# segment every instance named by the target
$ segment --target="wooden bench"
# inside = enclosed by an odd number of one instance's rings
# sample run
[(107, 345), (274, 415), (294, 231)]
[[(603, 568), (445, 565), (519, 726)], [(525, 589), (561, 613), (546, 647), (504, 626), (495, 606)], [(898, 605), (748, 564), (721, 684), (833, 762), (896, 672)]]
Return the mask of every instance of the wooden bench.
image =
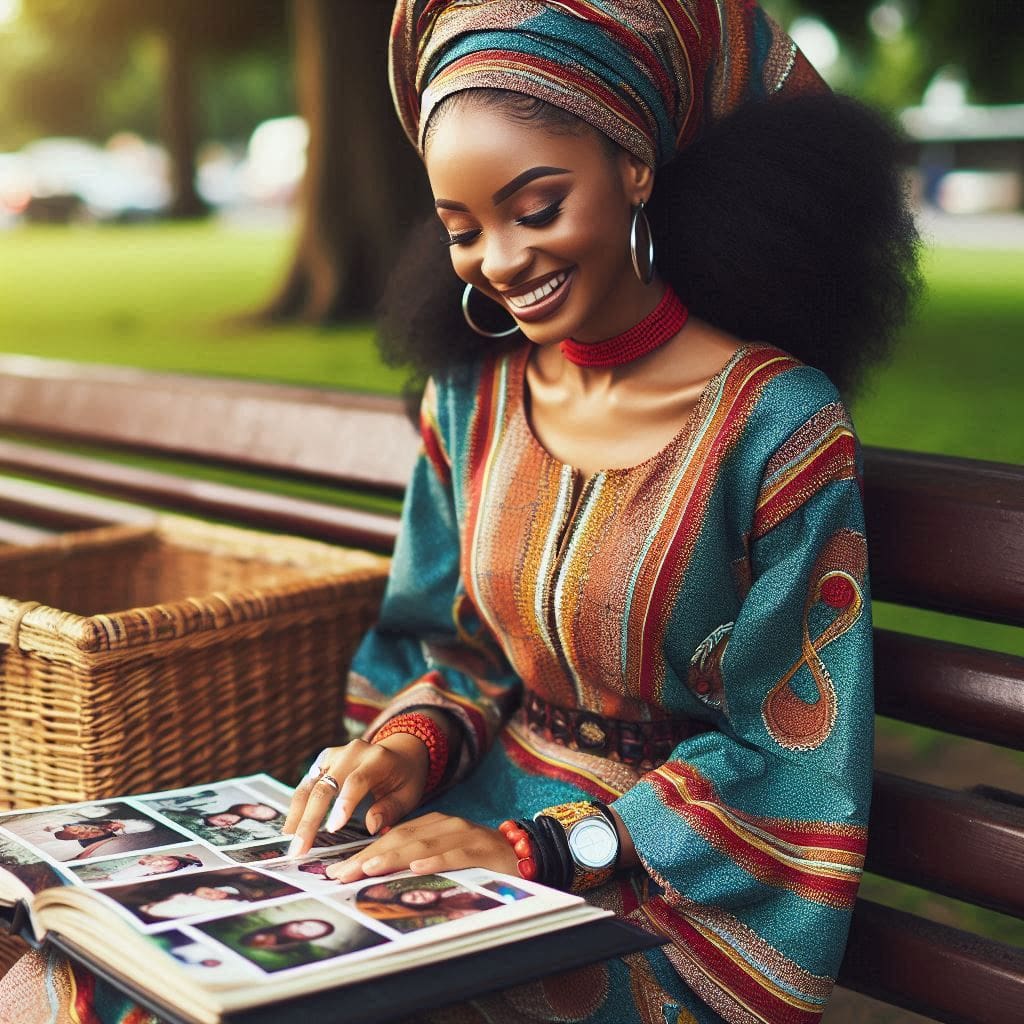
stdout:
[[(160, 507), (384, 551), (392, 546), (398, 525), (395, 509), (415, 456), (418, 439), (400, 400), (304, 388), (150, 373), (0, 356), (0, 468), (18, 476), (0, 479), (0, 542), (23, 543), (47, 532), (146, 517), (146, 507)], [(1024, 468), (878, 449), (867, 449), (865, 483), (874, 598), (1024, 627)], [(1024, 919), (1024, 792), (946, 789), (879, 770), (876, 775), (868, 859), (869, 872)], [(858, 902), (840, 984), (949, 1024), (1024, 1020), (1024, 950), (861, 898)], [(877, 707), (880, 715), (1017, 750), (1024, 748), (1024, 658), (877, 629), (876, 634)], [(198, 480), (211, 466), (324, 489), (314, 495), (268, 494), (250, 483)], [(186, 466), (184, 474), (131, 463), (140, 453)], [(51, 485), (70, 485), (93, 493), (74, 496)]]

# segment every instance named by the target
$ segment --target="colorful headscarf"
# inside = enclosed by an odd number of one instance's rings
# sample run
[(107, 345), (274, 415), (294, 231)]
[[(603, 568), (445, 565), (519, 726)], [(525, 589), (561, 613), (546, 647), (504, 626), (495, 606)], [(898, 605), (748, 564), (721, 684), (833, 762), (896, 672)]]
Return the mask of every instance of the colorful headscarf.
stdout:
[(398, 0), (392, 27), (389, 73), (394, 99), (404, 130), (422, 154), (424, 129), (435, 106), (450, 94), (470, 88), (506, 89), (535, 97), (576, 114), (653, 167), (664, 164), (693, 139), (705, 121), (723, 116), (750, 99), (826, 90), (826, 85), (786, 33), (751, 0)]

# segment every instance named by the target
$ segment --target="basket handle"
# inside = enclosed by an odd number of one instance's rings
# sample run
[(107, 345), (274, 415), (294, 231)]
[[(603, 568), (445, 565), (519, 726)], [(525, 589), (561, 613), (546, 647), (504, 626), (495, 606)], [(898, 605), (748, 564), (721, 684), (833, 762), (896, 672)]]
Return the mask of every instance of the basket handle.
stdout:
[(41, 602), (31, 601), (22, 602), (10, 624), (9, 631), (9, 635), (5, 638), (0, 638), (0, 646), (10, 646), (20, 650), (20, 631), (23, 620), (28, 613), (34, 609), (41, 606)]

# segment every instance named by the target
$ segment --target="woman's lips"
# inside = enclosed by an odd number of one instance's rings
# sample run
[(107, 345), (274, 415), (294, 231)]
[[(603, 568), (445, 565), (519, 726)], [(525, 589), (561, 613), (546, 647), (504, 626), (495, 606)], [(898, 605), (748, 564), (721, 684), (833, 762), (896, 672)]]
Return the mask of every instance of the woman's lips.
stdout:
[(549, 317), (561, 307), (568, 297), (574, 278), (574, 268), (565, 272), (565, 278), (551, 293), (533, 304), (523, 307), (517, 307), (505, 296), (505, 306), (517, 320), (529, 323)]

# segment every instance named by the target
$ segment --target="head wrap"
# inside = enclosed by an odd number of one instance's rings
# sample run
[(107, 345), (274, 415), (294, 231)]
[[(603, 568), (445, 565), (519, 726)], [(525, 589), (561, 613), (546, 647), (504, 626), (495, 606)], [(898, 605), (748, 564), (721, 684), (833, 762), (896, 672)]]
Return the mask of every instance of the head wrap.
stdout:
[(393, 96), (404, 130), (422, 154), (424, 129), (436, 104), (455, 92), (475, 88), (505, 89), (529, 95), (574, 113), (654, 168), (668, 161), (697, 135), (705, 121), (723, 116), (750, 99), (826, 90), (826, 86), (792, 40), (751, 0), (397, 0), (392, 28), (389, 70)]

